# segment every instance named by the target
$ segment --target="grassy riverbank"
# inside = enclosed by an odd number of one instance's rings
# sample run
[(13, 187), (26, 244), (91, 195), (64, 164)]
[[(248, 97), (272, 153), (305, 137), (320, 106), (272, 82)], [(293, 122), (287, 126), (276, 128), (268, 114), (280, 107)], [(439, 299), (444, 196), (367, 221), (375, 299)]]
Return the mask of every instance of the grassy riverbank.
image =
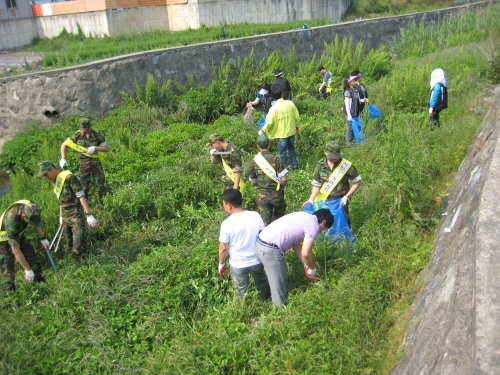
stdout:
[[(416, 290), (413, 281), (429, 260), (442, 195), (446, 193), (484, 115), (483, 92), (493, 76), (493, 66), (484, 58), (489, 30), (498, 28), (499, 6), (478, 11), (464, 23), (446, 23), (436, 28), (457, 28), (448, 38), (462, 31), (463, 45), (441, 38), (439, 48), (408, 53), (428, 39), (426, 35), (393, 45), (391, 50), (365, 51), (371, 58), (365, 58), (347, 41), (341, 57), (342, 41), (329, 47), (324, 55), (299, 64), (292, 56), (276, 55), (257, 64), (250, 56), (238, 70), (237, 81), (231, 81), (233, 66), (224, 64), (209, 89), (187, 89), (184, 96), (169, 95), (150, 79), (148, 85), (107, 118), (96, 123), (95, 128), (106, 136), (112, 150), (104, 163), (111, 191), (104, 209), (93, 209), (101, 226), (90, 234), (91, 259), (84, 266), (57, 252), (60, 277), (47, 270), (47, 282), (42, 286), (17, 280), (18, 292), (0, 301), (2, 342), (0, 372), (9, 374), (124, 373), (147, 374), (389, 374), (397, 363), (402, 335), (408, 321), (405, 312)], [(286, 309), (276, 310), (253, 294), (241, 304), (234, 299), (230, 279), (217, 277), (217, 241), (220, 222), (227, 216), (220, 206), (220, 166), (210, 165), (205, 137), (216, 130), (239, 147), (246, 167), (254, 155), (256, 130), (232, 114), (240, 101), (251, 99), (260, 80), (268, 79), (274, 63), (286, 67), (301, 115), (301, 129), (296, 143), (301, 169), (292, 173), (286, 195), (289, 212), (297, 211), (309, 195), (314, 165), (322, 156), (322, 147), (329, 140), (343, 140), (346, 125), (341, 111), (342, 91), (336, 90), (329, 101), (319, 101), (314, 86), (321, 80), (315, 68), (320, 63), (333, 70), (336, 87), (351, 68), (364, 69), (371, 100), (382, 110), (385, 122), (367, 121), (367, 142), (341, 151), (362, 173), (364, 184), (351, 200), (351, 214), (358, 245), (350, 251), (341, 245), (319, 240), (314, 250), (322, 278), (314, 283), (304, 277), (301, 265), (292, 254), (288, 257), (290, 302)], [(50, 159), (56, 162), (60, 143), (78, 128), (78, 117), (72, 117), (47, 130), (31, 123), (19, 137), (5, 143), (0, 159), (3, 168), (14, 170), (12, 191), (0, 201), (0, 208), (17, 199), (31, 197), (44, 209), (43, 218), (50, 238), (56, 230), (58, 206), (47, 181), (30, 176), (39, 160)], [(430, 73), (437, 66), (447, 70), (451, 106), (442, 114), (442, 129), (431, 131), (426, 108)], [(255, 209), (255, 190), (250, 186), (244, 202), (248, 209)], [(78, 163), (75, 154), (67, 158), (73, 170)]]

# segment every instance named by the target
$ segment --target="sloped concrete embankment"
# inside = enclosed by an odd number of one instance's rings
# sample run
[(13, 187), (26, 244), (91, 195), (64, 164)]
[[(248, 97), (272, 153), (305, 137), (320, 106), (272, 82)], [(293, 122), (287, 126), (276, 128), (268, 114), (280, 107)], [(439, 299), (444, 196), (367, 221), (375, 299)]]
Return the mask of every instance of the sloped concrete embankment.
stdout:
[(418, 279), (424, 286), (411, 307), (413, 314), (410, 331), (406, 338), (405, 353), (394, 374), (398, 375), (425, 374), (453, 375), (490, 374), (500, 374), (500, 162), (500, 94), (498, 90), (493, 104), (484, 119), (478, 134), (459, 170), (449, 194), (447, 205), (443, 211), (447, 213), (436, 230), (435, 243), (431, 261)]

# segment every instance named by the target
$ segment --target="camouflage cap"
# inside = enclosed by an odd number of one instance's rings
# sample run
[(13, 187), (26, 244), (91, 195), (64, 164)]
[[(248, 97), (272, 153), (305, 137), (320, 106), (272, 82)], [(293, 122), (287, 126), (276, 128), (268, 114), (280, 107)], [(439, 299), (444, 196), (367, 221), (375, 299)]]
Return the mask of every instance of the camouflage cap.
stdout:
[(88, 118), (83, 118), (79, 120), (80, 127), (83, 128), (87, 129), (91, 127), (91, 120)]
[(210, 142), (206, 145), (207, 147), (211, 146), (211, 144), (217, 141), (224, 141), (224, 139), (221, 135), (217, 133), (212, 133), (208, 138), (208, 142)]
[(41, 226), (41, 215), (42, 211), (40, 207), (33, 203), (32, 203), (25, 205), (23, 208), (23, 212), (25, 216), (29, 219), (29, 224), (33, 226), (37, 227)]
[(35, 176), (37, 177), (41, 177), (45, 175), (51, 168), (52, 167), (56, 168), (56, 167), (52, 162), (47, 160), (48, 161), (45, 161), (38, 163), (39, 169), (39, 173)]
[(260, 147), (266, 147), (268, 146), (270, 142), (268, 137), (267, 136), (263, 134), (264, 135), (259, 135), (256, 139), (256, 144)]
[(327, 144), (324, 151), (327, 158), (332, 159), (338, 159), (340, 156), (340, 143), (337, 141), (332, 141), (328, 143)]

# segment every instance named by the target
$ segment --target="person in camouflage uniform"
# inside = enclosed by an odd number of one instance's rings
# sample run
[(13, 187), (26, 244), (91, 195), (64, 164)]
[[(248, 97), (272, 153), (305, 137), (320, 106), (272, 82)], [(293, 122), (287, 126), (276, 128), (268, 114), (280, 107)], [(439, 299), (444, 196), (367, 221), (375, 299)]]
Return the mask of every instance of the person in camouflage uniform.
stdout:
[[(85, 216), (88, 225), (93, 228), (97, 227), (97, 222), (90, 211), (84, 192), (82, 185), (78, 177), (72, 174), (68, 171), (63, 171), (69, 173), (63, 185), (59, 196), (60, 206), (60, 216), (59, 223), (62, 227), (65, 235), (64, 248), (66, 252), (70, 252), (74, 255), (76, 259), (81, 260), (86, 257), (86, 246), (87, 232), (85, 222)], [(51, 161), (45, 161), (38, 164), (40, 169), (37, 177), (44, 177), (55, 184), (61, 172), (55, 166)]]
[[(281, 158), (270, 153), (268, 149), (270, 141), (266, 135), (259, 135), (256, 140), (256, 144), (262, 156), (273, 170), (275, 179), (268, 176), (259, 165), (256, 160), (259, 156), (253, 159), (250, 165), (249, 179), (252, 184), (257, 187), (258, 191), (257, 202), (258, 210), (266, 226), (274, 220), (284, 216), (286, 208), (286, 204), (284, 195), (287, 179), (286, 175), (289, 171), (284, 166)], [(276, 180), (280, 180), (279, 187)]]
[[(320, 191), (320, 190), (324, 183), (328, 182), (331, 174), (344, 160), (340, 154), (340, 146), (339, 142), (333, 141), (326, 144), (325, 151), (326, 158), (319, 161), (316, 166), (314, 179), (312, 182), (312, 190), (309, 200), (303, 204), (303, 208), (307, 204), (312, 204)], [(328, 195), (327, 200), (337, 199), (341, 199), (340, 205), (342, 206), (342, 210), (349, 225), (350, 225), (350, 220), (348, 206), (348, 198), (358, 189), (361, 184), (361, 176), (355, 166), (351, 165), (345, 174)], [(351, 183), (351, 187), (349, 187), (349, 183)]]
[(8, 207), (2, 216), (0, 227), (0, 295), (5, 295), (6, 292), (15, 290), (15, 261), (16, 259), (24, 270), (24, 276), (28, 281), (41, 282), (45, 281), (42, 272), (42, 267), (39, 261), (32, 245), (29, 240), (25, 237), (24, 232), (28, 225), (33, 226), (37, 234), (40, 238), (43, 249), (49, 249), (50, 245), (41, 227), (41, 211), (40, 207), (30, 200), (23, 200), (14, 203)]
[(223, 168), (222, 178), (224, 189), (232, 188), (236, 189), (240, 189), (240, 183), (243, 170), (241, 158), (239, 150), (233, 145), (224, 141), (223, 137), (216, 133), (214, 133), (209, 136), (207, 146), (213, 147), (210, 151), (212, 164), (217, 164), (222, 163), (222, 158), (233, 171), (234, 173), (234, 182), (232, 181)]
[[(91, 177), (94, 177), (98, 191), (101, 204), (103, 203), (103, 197), (107, 192), (105, 185), (105, 176), (101, 161), (98, 157), (91, 157), (96, 155), (100, 152), (109, 152), (109, 147), (103, 136), (92, 129), (91, 121), (87, 118), (84, 118), (79, 121), (80, 125), (80, 130), (72, 135), (69, 140), (87, 149), (87, 154), (93, 156), (88, 156), (79, 152), (80, 163), (78, 176), (82, 184), (87, 200), (89, 195), (89, 186)], [(62, 170), (66, 164), (67, 166), (66, 158), (67, 140), (61, 144), (60, 150), (61, 154), (60, 166)]]

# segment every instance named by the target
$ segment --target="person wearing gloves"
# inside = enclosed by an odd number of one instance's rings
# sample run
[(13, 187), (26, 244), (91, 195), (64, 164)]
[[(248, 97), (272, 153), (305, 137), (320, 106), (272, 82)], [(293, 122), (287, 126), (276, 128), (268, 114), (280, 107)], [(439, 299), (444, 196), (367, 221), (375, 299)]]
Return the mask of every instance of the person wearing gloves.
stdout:
[(61, 144), (60, 150), (61, 156), (59, 165), (62, 171), (67, 164), (66, 157), (66, 151), (68, 146), (78, 153), (80, 159), (79, 168), (79, 178), (83, 186), (86, 198), (88, 201), (89, 187), (91, 176), (95, 179), (101, 204), (103, 204), (103, 198), (107, 191), (105, 185), (105, 176), (101, 161), (105, 156), (102, 152), (109, 152), (109, 147), (103, 136), (92, 129), (91, 119), (83, 118), (79, 121), (80, 125), (80, 129), (69, 138)]
[(432, 71), (430, 83), (431, 91), (429, 99), (429, 111), (432, 128), (436, 128), (440, 127), (439, 113), (444, 109), (448, 108), (448, 101), (447, 84), (444, 69), (436, 69)]
[(289, 82), (285, 77), (284, 79), (284, 73), (282, 70), (278, 69), (279, 70), (275, 70), (274, 74), (276, 78), (274, 82), (272, 83), (271, 87), (271, 91), (279, 91), (283, 93), (283, 96), (282, 96), (284, 100), (290, 100), (292, 99), (291, 90), (291, 86)]
[(275, 100), (271, 94), (271, 88), (268, 83), (264, 83), (259, 86), (259, 92), (257, 93), (256, 98), (253, 102), (249, 102), (246, 107), (252, 107), (261, 103), (263, 108), (263, 118), (259, 121), (257, 125), (260, 130), (265, 124), (265, 120), (268, 112), (272, 105)]
[(304, 265), (304, 272), (307, 277), (314, 280), (317, 274), (317, 271), (312, 250), (315, 240), (319, 233), (329, 229), (335, 220), (329, 210), (325, 209), (321, 209), (311, 214), (304, 212), (297, 212), (286, 215), (278, 219), (269, 225), (259, 234), (256, 246), (256, 250), (257, 256), (264, 266), (270, 284), (272, 301), (279, 309), (285, 305), (288, 293), (286, 277), (287, 277), (287, 267), (285, 259), (285, 255), (288, 250), (292, 248), (298, 258)]
[(362, 178), (355, 166), (349, 161), (341, 157), (340, 152), (340, 145), (338, 141), (334, 141), (327, 143), (324, 152), (326, 157), (318, 162), (316, 166), (314, 179), (312, 182), (312, 191), (310, 197), (302, 206), (308, 213), (321, 208), (328, 208), (334, 217), (336, 225), (327, 232), (327, 235), (335, 237), (341, 240), (345, 237), (352, 242), (355, 242), (350, 230), (350, 221), (348, 205), (349, 199), (360, 186)]
[(240, 300), (244, 298), (249, 286), (249, 275), (252, 275), (261, 300), (262, 301), (269, 301), (271, 293), (268, 280), (262, 264), (255, 254), (255, 246), (259, 232), (265, 227), (261, 217), (257, 212), (251, 211), (247, 211), (242, 208), (242, 194), (236, 189), (227, 189), (222, 193), (223, 208), (230, 216), (222, 222), (220, 229), (219, 243), (219, 264), (218, 268), (219, 276), (223, 277), (226, 266), (225, 261), (229, 253), (230, 274), (238, 296)]
[(63, 226), (63, 230), (65, 235), (64, 248), (66, 252), (71, 252), (77, 260), (83, 260), (87, 256), (86, 245), (87, 231), (85, 221), (92, 228), (97, 228), (97, 221), (90, 211), (81, 182), (77, 177), (67, 170), (60, 172), (51, 161), (44, 161), (39, 163), (39, 172), (36, 177), (44, 177), (55, 185), (53, 191), (60, 203), (60, 210), (59, 225)]
[(284, 216), (286, 209), (286, 204), (284, 196), (288, 170), (284, 166), (280, 158), (270, 153), (268, 149), (270, 142), (266, 135), (259, 135), (256, 140), (256, 146), (260, 152), (255, 156), (250, 165), (249, 176), (249, 181), (258, 188), (257, 203), (258, 210), (265, 224), (268, 225), (274, 220)]
[(330, 94), (332, 90), (331, 86), (332, 78), (332, 74), (331, 72), (326, 70), (323, 66), (318, 67), (318, 71), (323, 77), (323, 81), (319, 86), (319, 92), (322, 98), (326, 100), (327, 98)]
[(40, 240), (42, 247), (46, 250), (50, 249), (50, 244), (43, 231), (41, 225), (41, 208), (31, 200), (20, 200), (11, 204), (0, 217), (0, 296), (5, 295), (6, 292), (15, 290), (15, 259), (20, 264), (24, 271), (24, 277), (30, 282), (43, 282), (45, 280), (42, 274), (42, 267), (39, 261), (32, 245), (29, 240), (25, 237), (24, 232), (28, 225), (33, 226)]
[(362, 78), (363, 73), (358, 70), (354, 70), (351, 72), (351, 76), (356, 76), (354, 88), (358, 93), (359, 97), (359, 112), (360, 114), (363, 110), (366, 104), (369, 100), (368, 93), (366, 87), (362, 84), (363, 76)]
[(343, 110), (347, 120), (346, 142), (346, 146), (349, 148), (354, 140), (353, 122), (353, 118), (357, 118), (359, 115), (359, 109), (360, 99), (359, 94), (355, 88), (357, 76), (349, 76), (344, 79), (344, 103)]
[(290, 100), (284, 100), (283, 92), (279, 90), (273, 90), (273, 97), (278, 100), (271, 108), (266, 118), (266, 125), (259, 131), (259, 135), (266, 134), (269, 139), (278, 139), (278, 148), (282, 161), (286, 168), (288, 168), (289, 164), (287, 160), (287, 150), (290, 156), (290, 161), (292, 169), (298, 169), (299, 165), (297, 159), (294, 143), (300, 117), (297, 109), (294, 103)]
[(222, 176), (223, 185), (224, 189), (234, 188), (235, 189), (239, 189), (242, 194), (244, 193), (244, 184), (241, 178), (243, 169), (239, 150), (233, 145), (224, 141), (224, 139), (219, 133), (213, 133), (208, 138), (208, 142), (207, 147), (213, 147), (210, 151), (212, 165), (221, 163), (224, 172)]

